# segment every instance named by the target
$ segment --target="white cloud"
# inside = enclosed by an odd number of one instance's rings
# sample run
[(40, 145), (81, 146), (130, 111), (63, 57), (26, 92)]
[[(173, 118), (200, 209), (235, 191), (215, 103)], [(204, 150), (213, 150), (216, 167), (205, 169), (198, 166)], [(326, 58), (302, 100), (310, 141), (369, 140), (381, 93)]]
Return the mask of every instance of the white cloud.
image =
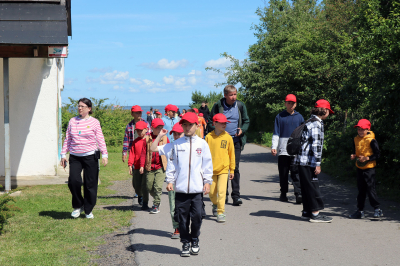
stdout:
[(191, 75), (188, 79), (188, 82), (192, 85), (196, 85), (197, 81), (196, 77), (192, 76)]
[(77, 78), (65, 78), (64, 84), (66, 85), (70, 85), (74, 83), (74, 82), (78, 80)]
[(97, 73), (96, 72), (104, 73), (108, 72), (112, 70), (111, 67), (99, 68), (95, 67), (95, 68), (89, 70), (89, 72)]
[(129, 72), (127, 71), (124, 72), (115, 70), (116, 71), (105, 73), (104, 75), (100, 76), (100, 83), (103, 84), (113, 84), (124, 83), (129, 77)]
[(168, 89), (158, 88), (150, 88), (152, 89), (147, 89), (148, 92), (155, 93), (166, 92), (167, 90)]
[(180, 78), (176, 80), (174, 84), (175, 86), (180, 87), (184, 86), (186, 83), (186, 79), (184, 78)]
[(164, 83), (168, 84), (172, 84), (174, 81), (174, 77), (171, 75), (167, 76), (169, 77), (163, 77), (163, 79)]
[(194, 75), (198, 76), (202, 75), (202, 72), (197, 70), (193, 70), (187, 75)]
[(143, 82), (144, 82), (146, 86), (151, 86), (155, 84), (156, 83), (152, 81), (147, 79), (144, 79)]
[(205, 63), (205, 67), (207, 67), (222, 68), (227, 67), (231, 65), (231, 61), (229, 59), (225, 58), (220, 58), (216, 60), (210, 60)]
[(134, 78), (130, 78), (130, 83), (140, 85), (142, 84), (142, 81), (139, 80)]
[(171, 60), (170, 63), (167, 59), (163, 58), (156, 63), (153, 62), (149, 63), (142, 63), (141, 66), (142, 66), (153, 69), (172, 69), (183, 68), (187, 66), (188, 65), (188, 61), (185, 59), (174, 61), (176, 60)]
[(141, 92), (140, 91), (140, 90), (130, 87), (129, 86), (129, 91), (135, 93)]
[(115, 90), (124, 90), (124, 87), (118, 85), (114, 85), (113, 88)]

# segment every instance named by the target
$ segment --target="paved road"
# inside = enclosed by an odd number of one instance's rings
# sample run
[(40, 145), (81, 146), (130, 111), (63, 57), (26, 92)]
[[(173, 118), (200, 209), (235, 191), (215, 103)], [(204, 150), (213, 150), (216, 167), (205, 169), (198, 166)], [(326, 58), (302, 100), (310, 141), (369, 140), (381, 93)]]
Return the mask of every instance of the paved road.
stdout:
[(241, 192), (244, 203), (240, 208), (229, 204), (226, 208), (227, 222), (223, 224), (217, 223), (215, 218), (211, 216), (211, 202), (205, 197), (207, 217), (203, 222), (200, 240), (200, 255), (187, 258), (180, 258), (181, 242), (170, 239), (172, 228), (169, 212), (168, 197), (165, 191), (163, 195), (159, 214), (154, 215), (139, 210), (138, 205), (134, 206), (137, 217), (133, 219), (131, 241), (135, 250), (136, 260), (139, 265), (209, 265), (358, 265), (400, 265), (400, 215), (399, 206), (389, 202), (383, 202), (385, 218), (377, 221), (367, 218), (373, 215), (372, 208), (368, 206), (365, 220), (350, 220), (345, 217), (355, 209), (356, 189), (337, 185), (329, 177), (321, 175), (321, 185), (326, 205), (324, 212), (334, 218), (332, 224), (316, 224), (300, 219), (302, 207), (295, 204), (292, 192), (288, 203), (278, 202), (279, 190), (277, 159), (271, 155), (269, 149), (248, 144), (242, 154), (241, 163)]

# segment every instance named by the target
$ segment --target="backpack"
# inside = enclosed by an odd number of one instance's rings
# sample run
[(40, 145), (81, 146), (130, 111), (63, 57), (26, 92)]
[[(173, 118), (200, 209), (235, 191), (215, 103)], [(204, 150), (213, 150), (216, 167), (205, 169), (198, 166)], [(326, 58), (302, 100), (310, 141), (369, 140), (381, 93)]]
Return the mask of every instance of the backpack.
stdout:
[(289, 155), (295, 155), (299, 154), (300, 150), (302, 146), (305, 142), (305, 139), (303, 142), (302, 138), (302, 134), (307, 123), (310, 122), (318, 121), (318, 119), (314, 118), (312, 118), (306, 121), (295, 129), (292, 133), (287, 142), (286, 150)]

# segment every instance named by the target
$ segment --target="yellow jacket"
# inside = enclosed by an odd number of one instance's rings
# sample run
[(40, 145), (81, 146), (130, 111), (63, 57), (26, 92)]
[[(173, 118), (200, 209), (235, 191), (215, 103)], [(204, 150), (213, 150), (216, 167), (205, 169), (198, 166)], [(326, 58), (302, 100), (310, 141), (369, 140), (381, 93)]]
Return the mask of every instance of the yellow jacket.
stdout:
[(227, 174), (229, 169), (232, 174), (235, 169), (235, 151), (234, 147), (233, 138), (229, 134), (224, 131), (218, 137), (214, 130), (207, 135), (205, 139), (209, 146), (211, 153), (212, 157), (213, 169), (213, 175)]
[[(356, 154), (357, 157), (362, 155), (363, 156), (368, 157), (372, 155), (373, 151), (371, 147), (371, 141), (375, 138), (375, 134), (371, 131), (369, 131), (367, 135), (363, 137), (361, 137), (357, 135), (354, 139)], [(356, 161), (356, 166), (360, 169), (366, 169), (373, 168), (377, 165), (375, 160), (373, 161), (367, 161), (364, 166), (363, 164), (362, 166), (358, 164), (358, 161)]]

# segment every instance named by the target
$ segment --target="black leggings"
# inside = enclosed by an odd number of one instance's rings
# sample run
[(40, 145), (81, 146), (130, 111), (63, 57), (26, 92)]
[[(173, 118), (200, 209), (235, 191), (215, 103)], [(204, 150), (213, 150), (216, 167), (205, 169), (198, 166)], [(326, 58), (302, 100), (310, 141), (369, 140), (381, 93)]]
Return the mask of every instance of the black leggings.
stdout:
[[(93, 153), (93, 155), (83, 156), (82, 157), (78, 156), (70, 155), (69, 161), (70, 165), (70, 172), (68, 182), (68, 186), (72, 195), (72, 207), (75, 209), (79, 208), (84, 207), (85, 214), (90, 214), (92, 211), (96, 203), (97, 197), (98, 180), (99, 166), (98, 161)], [(81, 174), (83, 168), (84, 172), (84, 185), (84, 197), (82, 197), (82, 179)]]
[(324, 209), (324, 204), (321, 195), (319, 185), (318, 176), (314, 172), (316, 167), (303, 166), (299, 165), (298, 167), (300, 179), (302, 196), (303, 206), (303, 211), (309, 212), (313, 212), (318, 211)]
[(359, 193), (358, 192), (357, 201), (357, 206), (360, 211), (364, 211), (366, 196), (368, 195), (369, 200), (370, 204), (374, 209), (378, 209), (380, 206), (380, 202), (379, 204), (378, 199), (375, 187), (375, 168), (365, 169), (361, 169), (357, 168), (357, 185)]

